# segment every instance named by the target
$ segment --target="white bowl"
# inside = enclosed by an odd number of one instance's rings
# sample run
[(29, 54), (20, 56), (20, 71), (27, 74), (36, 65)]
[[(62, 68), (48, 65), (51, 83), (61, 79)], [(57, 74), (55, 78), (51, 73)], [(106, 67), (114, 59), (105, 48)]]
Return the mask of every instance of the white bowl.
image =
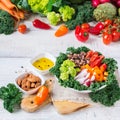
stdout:
[[(73, 88), (68, 88), (79, 93), (86, 93), (87, 94), (93, 92), (90, 90), (82, 90), (80, 91)], [(95, 91), (98, 91), (106, 87), (108, 85), (104, 85), (102, 86), (98, 89)]]
[[(53, 62), (55, 66), (55, 61), (56, 61), (55, 57), (48, 53), (42, 53), (38, 55), (37, 56), (30, 60), (30, 64), (32, 67), (33, 68), (38, 72), (41, 74), (48, 74), (49, 72), (49, 70), (50, 68), (46, 70), (41, 70), (37, 68), (34, 66), (33, 65), (34, 62), (39, 59), (44, 57), (50, 59), (52, 62), (53, 60)], [(52, 65), (51, 69), (53, 67)]]
[[(24, 73), (19, 76), (15, 79), (15, 83), (16, 85), (23, 93), (28, 94), (32, 94), (36, 93), (41, 86), (45, 83), (44, 77), (42, 75), (35, 71), (33, 72), (34, 71), (30, 71), (25, 73)], [(31, 73), (36, 76), (37, 76), (41, 79), (41, 83), (38, 87), (31, 89), (27, 91), (26, 91), (20, 87), (17, 83), (17, 80), (20, 79), (24, 78), (25, 75)]]

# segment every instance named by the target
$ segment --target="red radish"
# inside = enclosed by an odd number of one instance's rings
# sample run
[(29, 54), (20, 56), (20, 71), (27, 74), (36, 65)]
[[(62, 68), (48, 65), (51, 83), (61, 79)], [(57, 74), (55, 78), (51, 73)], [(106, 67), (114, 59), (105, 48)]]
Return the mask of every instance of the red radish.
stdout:
[(110, 2), (110, 0), (99, 0), (101, 4), (102, 3)]
[(120, 0), (116, 1), (118, 3), (116, 3), (118, 8), (119, 6), (120, 8)]
[(92, 0), (92, 5), (93, 7), (97, 7), (100, 3), (100, 0)]
[(88, 79), (88, 80), (85, 81), (84, 85), (88, 87), (90, 86), (92, 82)]

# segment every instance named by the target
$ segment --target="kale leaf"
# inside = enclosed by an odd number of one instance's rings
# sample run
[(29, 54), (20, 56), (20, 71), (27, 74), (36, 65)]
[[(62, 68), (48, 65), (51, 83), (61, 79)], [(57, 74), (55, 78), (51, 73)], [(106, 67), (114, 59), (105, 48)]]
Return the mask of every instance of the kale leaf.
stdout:
[(14, 84), (10, 83), (6, 86), (8, 87), (4, 87), (4, 86), (0, 88), (0, 100), (1, 98), (4, 102), (3, 103), (5, 109), (12, 113), (13, 112), (14, 112), (16, 106), (19, 106), (21, 102), (22, 96), (22, 92), (19, 91), (19, 90)]
[(4, 33), (5, 34), (7, 35), (13, 33), (14, 32), (15, 22), (14, 18), (7, 12), (2, 10), (0, 10), (0, 34)]

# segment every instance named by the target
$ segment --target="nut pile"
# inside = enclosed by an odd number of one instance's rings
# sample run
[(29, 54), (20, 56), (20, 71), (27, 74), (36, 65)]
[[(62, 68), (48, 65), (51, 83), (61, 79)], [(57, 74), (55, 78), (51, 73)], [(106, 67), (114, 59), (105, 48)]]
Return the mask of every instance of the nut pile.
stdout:
[(27, 73), (26, 75), (25, 73), (25, 76), (21, 78), (17, 79), (17, 83), (19, 86), (19, 88), (20, 86), (23, 90), (28, 91), (37, 87), (41, 85), (41, 79), (37, 76), (36, 76), (31, 73)]
[(86, 64), (89, 64), (89, 60), (90, 59), (86, 58), (86, 53), (84, 52), (82, 52), (78, 54), (74, 53), (75, 54), (68, 54), (68, 59), (69, 59), (75, 63), (76, 67), (80, 67)]

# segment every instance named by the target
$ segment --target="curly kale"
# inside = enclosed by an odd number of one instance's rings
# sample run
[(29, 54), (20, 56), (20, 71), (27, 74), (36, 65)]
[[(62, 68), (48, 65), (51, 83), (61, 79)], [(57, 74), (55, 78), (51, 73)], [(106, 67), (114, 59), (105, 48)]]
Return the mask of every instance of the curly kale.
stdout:
[(93, 92), (89, 94), (90, 98), (95, 102), (99, 102), (104, 105), (106, 106), (110, 106), (114, 105), (115, 102), (119, 100), (120, 100), (120, 88), (117, 80), (115, 80), (112, 82), (113, 83), (109, 85), (105, 88), (99, 91)]
[(13, 84), (9, 83), (6, 88), (5, 86), (4, 88), (4, 86), (0, 88), (0, 100), (1, 98), (4, 102), (3, 103), (5, 109), (12, 113), (13, 111), (14, 113), (15, 107), (15, 106), (20, 105), (22, 97), (22, 92), (20, 92), (18, 88)]
[(94, 9), (91, 4), (91, 1), (85, 1), (83, 4), (79, 5), (78, 6), (76, 9), (77, 12), (75, 13), (77, 13), (75, 17), (74, 18), (70, 20), (65, 23), (70, 30), (76, 29), (75, 28), (76, 26), (86, 22), (91, 22), (93, 19), (93, 11)]
[(28, 4), (28, 0), (12, 0), (10, 1), (18, 7), (18, 8), (23, 10), (30, 11), (31, 9), (29, 5)]
[(14, 31), (15, 21), (13, 17), (8, 13), (6, 11), (0, 10), (0, 34), (2, 34), (2, 33), (7, 35), (13, 33)]

